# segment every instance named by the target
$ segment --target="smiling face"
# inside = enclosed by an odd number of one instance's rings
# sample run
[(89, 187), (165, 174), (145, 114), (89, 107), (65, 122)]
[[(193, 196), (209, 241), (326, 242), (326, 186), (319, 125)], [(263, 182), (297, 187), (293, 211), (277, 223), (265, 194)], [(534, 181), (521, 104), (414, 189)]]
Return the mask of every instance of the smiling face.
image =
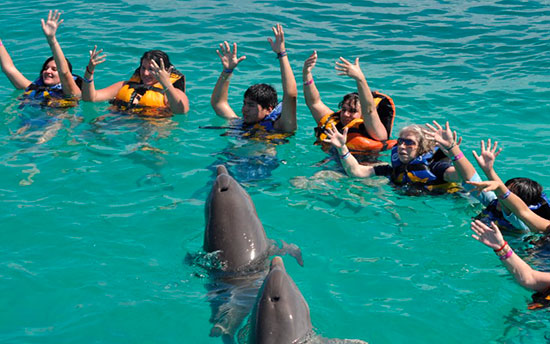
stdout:
[(266, 108), (262, 107), (259, 103), (245, 96), (243, 103), (242, 110), (243, 119), (245, 124), (250, 124), (257, 123), (264, 119), (273, 109), (271, 108)]
[(42, 78), (45, 85), (50, 86), (56, 85), (56, 84), (60, 83), (60, 79), (55, 61), (51, 59), (44, 67), (41, 73)]
[(419, 139), (414, 133), (410, 132), (401, 132), (398, 141), (397, 148), (399, 160), (404, 164), (408, 163), (417, 157), (418, 157)]
[(153, 67), (151, 59), (144, 59), (141, 64), (139, 72), (140, 72), (140, 76), (143, 84), (150, 86), (153, 85), (159, 81), (156, 78), (152, 73)]
[(340, 120), (343, 126), (345, 126), (355, 119), (361, 118), (362, 115), (360, 103), (358, 99), (350, 98), (343, 102), (340, 111)]

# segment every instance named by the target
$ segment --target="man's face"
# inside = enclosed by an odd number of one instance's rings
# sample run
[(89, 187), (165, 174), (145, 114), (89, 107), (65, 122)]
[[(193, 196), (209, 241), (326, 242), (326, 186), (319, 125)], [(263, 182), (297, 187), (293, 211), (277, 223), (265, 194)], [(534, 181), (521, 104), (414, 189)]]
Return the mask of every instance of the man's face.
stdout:
[(248, 98), (245, 98), (243, 103), (242, 112), (244, 123), (249, 124), (257, 123), (264, 119), (272, 110), (271, 108), (264, 108), (259, 104), (255, 101)]

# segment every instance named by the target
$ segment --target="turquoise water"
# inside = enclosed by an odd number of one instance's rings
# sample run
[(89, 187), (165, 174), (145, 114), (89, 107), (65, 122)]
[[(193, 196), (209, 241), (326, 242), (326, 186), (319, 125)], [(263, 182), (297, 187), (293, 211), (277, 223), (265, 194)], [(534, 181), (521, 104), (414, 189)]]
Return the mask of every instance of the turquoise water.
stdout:
[[(96, 70), (95, 81), (99, 88), (130, 77), (145, 49), (165, 49), (175, 66), (186, 75), (191, 108), (188, 114), (157, 122), (110, 116), (105, 103), (83, 104), (62, 114), (46, 143), (37, 143), (44, 131), (37, 127), (22, 135), (15, 134), (23, 117), (48, 116), (39, 109), (18, 109), (17, 95), (4, 74), (0, 75), (0, 106), (4, 109), (0, 127), (0, 218), (2, 239), (0, 245), (0, 342), (13, 343), (135, 342), (144, 343), (220, 343), (219, 339), (208, 337), (210, 311), (206, 297), (204, 272), (183, 262), (186, 253), (200, 250), (204, 225), (203, 208), (212, 174), (208, 167), (223, 158), (219, 153), (239, 143), (234, 138), (198, 126), (225, 126), (212, 112), (208, 100), (221, 68), (215, 49), (222, 40), (239, 42), (239, 52), (248, 56), (235, 73), (230, 90), (230, 103), (239, 111), (244, 90), (252, 83), (269, 82), (281, 91), (277, 61), (266, 40), (274, 23), (283, 22), (291, 64), (300, 84), (302, 63), (315, 48), (320, 56), (313, 74), (325, 103), (334, 108), (343, 94), (355, 90), (353, 80), (335, 74), (334, 63), (338, 57), (359, 58), (371, 88), (393, 96), (397, 109), (394, 131), (408, 124), (448, 119), (464, 138), (463, 151), (477, 149), (481, 138), (499, 139), (504, 149), (495, 166), (503, 178), (526, 176), (550, 187), (548, 173), (550, 74), (549, 1), (404, 1), (400, 2), (266, 1), (4, 1), (0, 36), (17, 66), (31, 80), (50, 53), (38, 23), (50, 9), (61, 8), (65, 20), (57, 36), (76, 71), (82, 74), (94, 43), (104, 49), (109, 59)], [(312, 144), (314, 124), (299, 90), (298, 130), (288, 143), (276, 147), (279, 165), (268, 178), (245, 182), (269, 237), (299, 244), (304, 256), (304, 268), (285, 256), (286, 267), (310, 305), (312, 321), (317, 333), (328, 338), (357, 338), (373, 343), (545, 343), (550, 335), (547, 311), (531, 312), (525, 308), (531, 294), (514, 283), (491, 250), (469, 238), (469, 222), (482, 206), (459, 196), (404, 197), (382, 179), (363, 180), (311, 178), (318, 171), (337, 168), (333, 163), (317, 166), (327, 155)], [(547, 269), (547, 263), (529, 255), (525, 258), (538, 268)], [(513, 240), (516, 248), (525, 247), (520, 238)]]

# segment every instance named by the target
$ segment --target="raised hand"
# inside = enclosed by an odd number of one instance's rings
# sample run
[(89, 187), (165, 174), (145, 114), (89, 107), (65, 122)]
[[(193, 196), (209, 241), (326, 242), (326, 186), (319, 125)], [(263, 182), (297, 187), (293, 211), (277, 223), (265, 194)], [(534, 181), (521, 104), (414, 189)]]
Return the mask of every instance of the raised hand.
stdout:
[(487, 146), (483, 140), (481, 142), (481, 151), (479, 156), (476, 151), (473, 151), (473, 154), (478, 164), (483, 170), (486, 174), (493, 169), (494, 163), (497, 157), (503, 149), (501, 148), (497, 150), (498, 142), (496, 140), (493, 146), (490, 138), (487, 141)]
[(339, 59), (341, 61), (337, 61), (335, 69), (339, 71), (338, 75), (347, 75), (356, 80), (363, 78), (364, 78), (364, 75), (359, 65), (359, 58), (355, 58), (355, 63), (353, 64), (341, 56)]
[(472, 181), (467, 181), (465, 182), (474, 186), (476, 191), (480, 192), (484, 192), (493, 191), (497, 189), (498, 189), (501, 184), (501, 182), (489, 180), (489, 181), (474, 182)]
[(103, 51), (103, 49), (97, 50), (97, 46), (95, 45), (93, 50), (89, 50), (90, 58), (87, 68), (86, 67), (87, 71), (92, 75), (97, 65), (102, 63), (106, 61), (106, 56), (105, 54), (101, 55)]
[(167, 88), (170, 84), (170, 76), (174, 66), (170, 66), (167, 70), (165, 66), (163, 59), (160, 59), (160, 66), (152, 59), (151, 61), (152, 71), (151, 71), (153, 76), (159, 81), (164, 88)]
[(332, 126), (325, 128), (325, 132), (327, 136), (327, 138), (323, 140), (324, 142), (332, 144), (335, 148), (339, 149), (343, 148), (346, 144), (347, 138), (348, 128), (344, 128), (343, 133), (341, 133), (336, 129), (334, 125), (330, 125)]
[(457, 142), (457, 132), (450, 129), (449, 122), (447, 121), (444, 130), (438, 122), (434, 120), (433, 122), (433, 126), (427, 123), (426, 126), (429, 129), (423, 130), (427, 138), (435, 141), (438, 146), (447, 154), (449, 149), (450, 149), (456, 145), (460, 145), (461, 141), (461, 137)]
[(305, 61), (303, 67), (303, 73), (306, 74), (311, 73), (311, 72), (315, 65), (317, 61), (317, 53), (315, 50)]
[(501, 233), (497, 226), (491, 221), (491, 228), (479, 220), (476, 220), (471, 223), (471, 230), (476, 234), (472, 234), (472, 237), (480, 242), (493, 249), (493, 250), (497, 250), (503, 246), (505, 242)]
[(49, 40), (54, 38), (58, 27), (60, 26), (64, 19), (60, 19), (61, 14), (62, 13), (57, 10), (56, 9), (53, 13), (50, 9), (48, 16), (47, 21), (44, 21), (44, 19), (41, 19), (41, 23), (43, 31), (45, 35), (48, 39)]
[(286, 51), (285, 48), (285, 44), (284, 33), (283, 28), (281, 24), (275, 24), (277, 25), (272, 28), (272, 30), (275, 36), (275, 41), (274, 41), (270, 38), (267, 39), (271, 45), (272, 49), (275, 53), (279, 54)]
[(216, 51), (222, 63), (224, 69), (229, 69), (233, 70), (240, 62), (246, 59), (246, 56), (237, 57), (237, 43), (233, 43), (233, 51), (231, 51), (231, 47), (227, 41), (223, 41), (225, 42), (219, 44), (220, 48)]

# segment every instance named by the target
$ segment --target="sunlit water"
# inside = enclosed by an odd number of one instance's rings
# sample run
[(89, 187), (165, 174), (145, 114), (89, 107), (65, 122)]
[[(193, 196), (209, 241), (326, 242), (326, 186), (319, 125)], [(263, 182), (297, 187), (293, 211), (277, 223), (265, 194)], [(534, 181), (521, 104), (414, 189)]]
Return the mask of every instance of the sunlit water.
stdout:
[[(145, 49), (165, 49), (175, 66), (186, 75), (191, 112), (158, 122), (109, 114), (107, 103), (87, 104), (62, 112), (29, 107), (19, 109), (18, 95), (3, 73), (0, 77), (0, 105), (4, 109), (0, 126), (1, 222), (0, 265), (0, 341), (8, 343), (142, 342), (149, 343), (218, 343), (220, 339), (207, 337), (210, 330), (205, 271), (184, 263), (185, 254), (201, 250), (204, 226), (204, 204), (213, 176), (212, 165), (228, 160), (243, 142), (219, 129), (201, 129), (200, 126), (223, 126), (228, 123), (216, 117), (209, 105), (210, 94), (222, 67), (214, 49), (224, 40), (239, 42), (239, 53), (248, 56), (232, 77), (229, 102), (239, 112), (244, 90), (254, 82), (269, 82), (282, 92), (277, 61), (267, 41), (274, 23), (284, 23), (289, 57), (300, 86), (302, 62), (316, 49), (320, 58), (313, 73), (324, 102), (335, 109), (342, 95), (355, 89), (353, 80), (336, 74), (333, 64), (339, 56), (359, 60), (371, 87), (392, 96), (397, 108), (394, 132), (407, 124), (449, 120), (464, 138), (463, 151), (478, 149), (479, 139), (495, 138), (505, 147), (495, 166), (504, 179), (526, 175), (549, 187), (550, 54), (549, 1), (407, 1), (403, 2), (259, 1), (33, 1), (3, 1), (0, 36), (18, 68), (30, 79), (36, 78), (43, 60), (50, 55), (38, 21), (56, 7), (64, 12), (58, 39), (78, 74), (83, 74), (90, 48), (97, 43), (109, 56), (96, 70), (95, 81), (99, 88), (130, 77)], [(249, 153), (264, 149), (277, 154), (261, 178), (242, 178), (269, 236), (301, 246), (305, 267), (285, 257), (286, 267), (307, 300), (316, 332), (327, 338), (357, 338), (373, 343), (546, 343), (550, 335), (547, 311), (527, 311), (530, 293), (516, 285), (491, 250), (469, 238), (469, 219), (480, 211), (481, 205), (457, 195), (411, 197), (398, 194), (382, 177), (368, 181), (311, 177), (319, 171), (337, 169), (336, 163), (318, 164), (328, 156), (313, 144), (313, 123), (299, 86), (298, 132), (285, 143), (275, 147), (244, 143)], [(37, 119), (26, 133), (16, 133), (27, 118)], [(526, 257), (537, 268), (547, 269), (547, 262)], [(515, 248), (527, 249), (521, 238), (512, 239)]]

